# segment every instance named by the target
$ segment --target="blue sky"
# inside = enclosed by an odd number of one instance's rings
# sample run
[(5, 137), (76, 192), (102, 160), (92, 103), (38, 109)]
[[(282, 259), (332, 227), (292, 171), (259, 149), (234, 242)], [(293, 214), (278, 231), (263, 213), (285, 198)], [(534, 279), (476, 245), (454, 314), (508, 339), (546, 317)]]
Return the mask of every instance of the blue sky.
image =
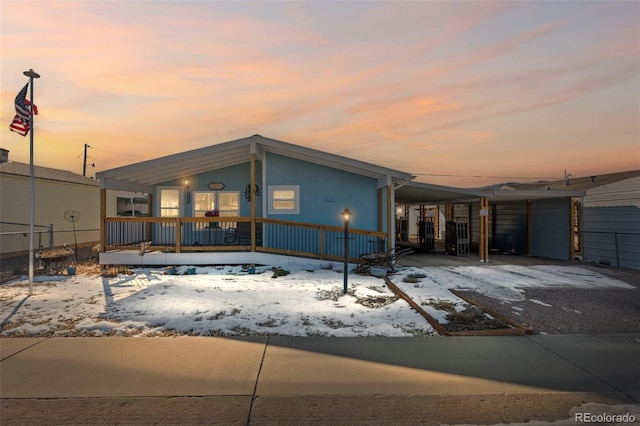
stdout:
[(36, 83), (35, 101), (41, 113), (36, 119), (36, 164), (81, 172), (83, 144), (90, 144), (91, 173), (135, 162), (257, 134), (415, 173), (419, 181), (456, 186), (477, 186), (504, 181), (562, 177), (565, 169), (575, 177), (640, 168), (640, 2), (550, 1), (511, 2), (469, 1), (254, 2), (6, 1), (1, 3), (2, 58), (0, 84), (2, 100), (0, 138), (14, 161), (29, 162), (29, 140), (9, 131), (14, 97), (27, 80), (21, 73), (31, 67), (43, 76)]

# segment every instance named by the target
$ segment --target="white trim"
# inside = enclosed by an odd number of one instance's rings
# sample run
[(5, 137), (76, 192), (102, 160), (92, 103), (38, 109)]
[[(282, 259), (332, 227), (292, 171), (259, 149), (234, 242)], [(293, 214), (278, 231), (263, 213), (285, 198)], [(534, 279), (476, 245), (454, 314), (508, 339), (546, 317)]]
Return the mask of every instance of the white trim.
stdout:
[(197, 191), (193, 190), (191, 199), (192, 199), (190, 214), (191, 213), (192, 217), (196, 217), (196, 203), (195, 199), (197, 194), (212, 194), (214, 198), (213, 209), (217, 209), (222, 217), (224, 212), (228, 212), (233, 210), (224, 210), (221, 208), (220, 195), (223, 194), (234, 194), (237, 196), (238, 206), (236, 213), (227, 216), (240, 216), (240, 206), (241, 202), (240, 195), (240, 191), (230, 191), (218, 190), (214, 191), (206, 190)]
[(162, 190), (178, 190), (178, 198), (179, 202), (178, 207), (178, 217), (184, 216), (184, 212), (185, 196), (184, 188), (181, 186), (160, 186), (155, 189), (157, 190), (155, 198), (155, 206), (157, 209), (158, 217), (162, 217), (162, 199), (161, 194)]
[[(212, 194), (214, 199), (213, 200), (213, 209), (215, 209), (217, 204), (217, 197), (215, 191), (199, 191), (193, 190), (191, 196), (191, 216), (193, 217), (197, 217), (196, 214), (196, 195), (199, 194)], [(206, 211), (210, 210), (209, 207)]]
[(100, 181), (100, 188), (124, 190), (139, 192), (151, 192), (154, 185), (180, 178), (247, 162), (252, 151), (263, 154), (269, 152), (342, 170), (361, 175), (384, 180), (388, 174), (392, 177), (394, 183), (402, 183), (415, 177), (411, 174), (345, 157), (260, 136), (260, 134), (249, 137), (154, 159), (96, 173), (96, 180)]
[[(299, 185), (268, 185), (268, 196), (267, 200), (268, 204), (268, 211), (269, 215), (290, 214), (300, 214), (300, 189)], [(294, 207), (291, 209), (278, 209), (274, 208), (272, 203), (274, 198), (273, 193), (276, 191), (293, 191), (295, 195), (293, 200), (294, 202)]]
[[(325, 265), (337, 262), (307, 258), (280, 255), (258, 252), (237, 252), (179, 253), (165, 253), (158, 251), (150, 251), (140, 257), (138, 249), (129, 253), (115, 252), (99, 253), (99, 264), (104, 265), (132, 265), (136, 266), (153, 265), (228, 265), (241, 264), (274, 265), (288, 268), (293, 267), (304, 267), (315, 266), (319, 268)], [(153, 246), (148, 247), (152, 250)]]
[(268, 196), (268, 192), (266, 191), (267, 185), (267, 153), (264, 149), (262, 152), (262, 162), (261, 166), (262, 178), (261, 176), (262, 182), (262, 187), (265, 192), (265, 196), (262, 203), (262, 217), (267, 217), (267, 206), (268, 202), (267, 200)]

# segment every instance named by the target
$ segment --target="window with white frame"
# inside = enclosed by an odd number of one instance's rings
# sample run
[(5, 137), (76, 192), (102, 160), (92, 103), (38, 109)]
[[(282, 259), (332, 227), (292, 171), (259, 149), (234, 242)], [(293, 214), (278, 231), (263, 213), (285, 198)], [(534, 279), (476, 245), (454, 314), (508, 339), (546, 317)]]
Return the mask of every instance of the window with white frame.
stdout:
[(194, 217), (204, 217), (207, 211), (212, 211), (216, 209), (219, 211), (219, 216), (239, 216), (239, 198), (240, 194), (239, 192), (219, 191), (214, 191), (198, 192), (194, 191), (193, 195), (194, 201)]
[(229, 217), (230, 216), (240, 216), (239, 206), (239, 202), (240, 192), (218, 192), (218, 208), (221, 216)]
[(165, 188), (160, 190), (160, 217), (180, 217), (180, 189)]
[(193, 195), (194, 204), (193, 205), (194, 212), (193, 217), (204, 217), (206, 212), (214, 210), (216, 206), (215, 199), (215, 192), (194, 192)]
[(268, 210), (269, 214), (299, 214), (299, 186), (295, 185), (273, 185), (269, 187), (269, 201)]

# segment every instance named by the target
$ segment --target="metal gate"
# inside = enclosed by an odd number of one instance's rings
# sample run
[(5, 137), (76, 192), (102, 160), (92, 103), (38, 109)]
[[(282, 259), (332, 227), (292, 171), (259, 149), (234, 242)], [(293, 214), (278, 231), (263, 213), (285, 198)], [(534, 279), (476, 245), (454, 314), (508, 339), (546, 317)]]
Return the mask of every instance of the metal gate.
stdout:
[(470, 232), (469, 231), (469, 222), (467, 217), (457, 217), (452, 221), (447, 221), (446, 242), (446, 251), (450, 254), (458, 256), (465, 256), (469, 255)]

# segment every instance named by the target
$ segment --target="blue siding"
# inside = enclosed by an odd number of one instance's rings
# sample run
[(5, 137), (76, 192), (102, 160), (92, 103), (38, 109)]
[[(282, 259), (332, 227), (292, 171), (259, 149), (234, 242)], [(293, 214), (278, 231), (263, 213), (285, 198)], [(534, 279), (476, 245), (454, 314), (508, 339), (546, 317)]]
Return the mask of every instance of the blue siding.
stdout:
[(612, 265), (640, 269), (640, 208), (630, 205), (628, 206), (609, 206), (587, 207), (583, 208), (583, 235), (584, 259), (588, 261), (607, 261)]
[[(358, 229), (377, 230), (378, 221), (377, 214), (378, 205), (377, 190), (377, 180), (352, 173), (274, 154), (268, 152), (266, 165), (267, 169), (267, 185), (298, 185), (300, 189), (300, 214), (270, 214), (270, 218), (328, 225), (343, 226), (340, 214), (344, 208), (349, 208), (353, 215), (351, 226)], [(268, 202), (268, 187), (263, 192), (263, 198)]]
[[(263, 194), (256, 199), (256, 215), (261, 217), (264, 210), (269, 218), (316, 224), (343, 227), (341, 212), (348, 207), (353, 214), (350, 226), (357, 229), (378, 230), (378, 180), (357, 174), (267, 152), (267, 161), (264, 165), (258, 161), (256, 165), (256, 180)], [(245, 199), (244, 193), (246, 185), (250, 183), (250, 162), (245, 163), (192, 176), (185, 176), (180, 179), (164, 182), (156, 186), (182, 186), (185, 179), (189, 180), (191, 191), (208, 191), (207, 184), (211, 182), (221, 182), (225, 184), (224, 191), (240, 191), (240, 216), (250, 216), (250, 202)], [(276, 248), (304, 252), (317, 252), (320, 244), (320, 235), (318, 231), (272, 224), (264, 224), (262, 243), (265, 248)], [(268, 214), (268, 204), (269, 190), (270, 185), (294, 185), (299, 187), (299, 214)], [(205, 234), (203, 230), (197, 231), (203, 224), (185, 224), (183, 230), (183, 244), (209, 244), (209, 238), (216, 241), (212, 244), (221, 244), (217, 235)], [(362, 253), (375, 251), (381, 244), (386, 247), (387, 242), (380, 243), (377, 238), (366, 236), (351, 236), (350, 254), (355, 257)], [(344, 244), (343, 232), (328, 231), (323, 236), (326, 255), (342, 255)], [(191, 216), (193, 212), (193, 204), (187, 204), (186, 194), (182, 201), (185, 216)], [(266, 187), (262, 187), (262, 166), (266, 166)], [(383, 209), (387, 201), (383, 200)], [(386, 219), (382, 226), (386, 228)], [(385, 190), (382, 197), (386, 197)]]
[(521, 202), (497, 203), (492, 206), (495, 210), (495, 224), (491, 224), (494, 228), (494, 233), (492, 241), (492, 247), (504, 252), (508, 252), (520, 254), (527, 254), (527, 204), (525, 200)]
[[(326, 230), (322, 231), (314, 229), (306, 229), (287, 225), (275, 224), (265, 224), (264, 239), (263, 247), (302, 252), (320, 253), (320, 243), (321, 237), (324, 242), (324, 247), (323, 254), (330, 256), (336, 256), (340, 257), (344, 256), (344, 245), (345, 243), (343, 230)], [(350, 234), (349, 239), (349, 257), (358, 257), (364, 253), (368, 253), (387, 250), (387, 244), (386, 239), (381, 240), (373, 236), (358, 234)]]
[(570, 256), (570, 219), (571, 215), (570, 206), (570, 199), (552, 200), (535, 200), (531, 202), (532, 225), (531, 236), (531, 254), (535, 256), (563, 260), (568, 260)]
[[(207, 185), (211, 182), (221, 182), (225, 184), (224, 191), (236, 191), (240, 192), (240, 216), (250, 216), (251, 210), (251, 203), (245, 199), (245, 189), (247, 184), (250, 184), (250, 162), (244, 163), (192, 176), (185, 176), (178, 180), (173, 180), (161, 183), (155, 186), (182, 186), (185, 178), (190, 182), (190, 191), (209, 191)], [(256, 160), (256, 181), (262, 192), (263, 196), (256, 197), (256, 216), (261, 216), (262, 208), (262, 200), (264, 199), (265, 189), (261, 187), (261, 163)], [(186, 196), (182, 201), (186, 218), (192, 216), (193, 212), (193, 205), (186, 203)], [(158, 197), (157, 192), (153, 197)]]

